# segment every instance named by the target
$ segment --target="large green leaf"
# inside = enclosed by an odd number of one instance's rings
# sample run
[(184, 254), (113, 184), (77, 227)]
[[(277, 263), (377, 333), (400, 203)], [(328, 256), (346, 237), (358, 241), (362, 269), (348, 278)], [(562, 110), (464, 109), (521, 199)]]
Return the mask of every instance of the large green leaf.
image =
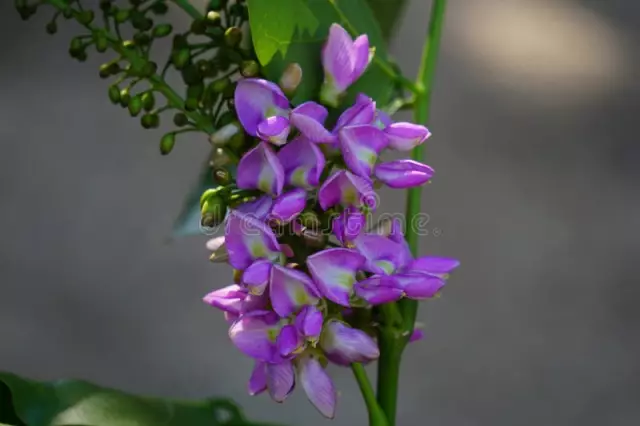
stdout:
[(383, 35), (386, 40), (389, 40), (390, 36), (392, 35), (398, 20), (401, 18), (403, 10), (404, 10), (407, 4), (407, 0), (367, 0), (368, 3), (381, 29)]
[(213, 399), (198, 401), (178, 401), (132, 395), (82, 381), (63, 380), (52, 382), (39, 382), (22, 378), (10, 373), (0, 373), (0, 422), (12, 426), (267, 426), (266, 424), (247, 421), (234, 403), (226, 399)]
[[(306, 6), (318, 22), (316, 31), (311, 34), (307, 31), (301, 31), (299, 26), (290, 42), (285, 55), (277, 54), (266, 64), (265, 73), (270, 80), (278, 81), (285, 67), (292, 62), (298, 62), (303, 70), (303, 80), (293, 101), (297, 104), (317, 97), (324, 76), (321, 61), (321, 49), (331, 23), (339, 23), (352, 33), (367, 34), (371, 45), (376, 48), (376, 57), (363, 76), (350, 88), (346, 102), (352, 101), (357, 93), (364, 92), (382, 105), (386, 105), (390, 100), (394, 91), (395, 79), (392, 71), (394, 67), (387, 53), (383, 34), (366, 0), (306, 0)], [(261, 12), (267, 2), (263, 0), (249, 0), (249, 8), (252, 36), (254, 44), (260, 44), (262, 40), (273, 38), (272, 34), (265, 31), (265, 27), (257, 24), (270, 16)], [(301, 19), (298, 15), (285, 13), (286, 19)], [(287, 22), (286, 26), (290, 28), (292, 24)], [(302, 0), (287, 0), (296, 2)]]

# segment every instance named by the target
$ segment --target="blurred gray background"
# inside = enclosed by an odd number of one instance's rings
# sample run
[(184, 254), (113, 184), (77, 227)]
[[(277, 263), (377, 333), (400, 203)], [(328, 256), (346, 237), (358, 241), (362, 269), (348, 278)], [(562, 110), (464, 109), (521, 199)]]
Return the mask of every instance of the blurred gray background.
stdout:
[[(640, 95), (639, 76), (640, 3), (634, 0), (451, 0), (433, 102), (428, 161), (438, 172), (423, 199), (435, 234), (422, 239), (422, 251), (459, 257), (463, 263), (440, 298), (421, 305), (420, 317), (426, 324), (426, 339), (408, 348), (402, 370), (398, 425), (640, 425), (640, 288), (637, 271), (640, 251), (639, 142)], [(200, 302), (205, 293), (232, 281), (229, 267), (209, 264), (203, 236), (169, 242), (171, 227), (209, 149), (203, 137), (181, 137), (172, 155), (162, 158), (158, 152), (159, 131), (145, 131), (121, 109), (111, 106), (106, 96), (107, 84), (96, 77), (100, 58), (93, 54), (85, 65), (71, 60), (66, 52), (74, 28), (67, 25), (53, 38), (43, 32), (49, 14), (39, 13), (33, 21), (22, 23), (8, 0), (0, 4), (0, 285), (0, 368), (44, 380), (72, 376), (140, 393), (186, 397), (228, 395), (238, 400), (251, 417), (305, 426), (327, 424), (306, 401), (301, 390), (281, 406), (264, 397), (249, 398), (245, 391), (251, 363), (229, 344), (222, 315)], [(413, 0), (390, 47), (409, 76), (416, 72), (430, 1)], [(331, 370), (341, 391), (336, 425), (366, 425), (366, 412), (349, 369)], [(383, 193), (386, 210), (404, 204), (402, 193)], [(176, 24), (187, 24), (185, 15), (174, 13)]]

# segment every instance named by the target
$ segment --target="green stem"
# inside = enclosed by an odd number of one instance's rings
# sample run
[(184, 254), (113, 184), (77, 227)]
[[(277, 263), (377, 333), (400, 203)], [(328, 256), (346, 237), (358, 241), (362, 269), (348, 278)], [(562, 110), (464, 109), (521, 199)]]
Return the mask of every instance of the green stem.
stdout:
[(189, 15), (194, 19), (198, 20), (199, 19), (203, 19), (204, 15), (193, 6), (189, 0), (172, 0), (177, 6), (181, 8)]
[(351, 364), (353, 372), (366, 404), (369, 415), (369, 426), (389, 426), (384, 412), (378, 404), (376, 398), (376, 397), (364, 367), (358, 363)]
[[(414, 121), (419, 124), (427, 124), (429, 120), (431, 95), (442, 33), (446, 4), (446, 0), (434, 0), (432, 5), (428, 36), (423, 49), (422, 57), (416, 84), (421, 91), (416, 97), (414, 109)], [(421, 186), (409, 188), (407, 197), (406, 216), (407, 227), (405, 234), (407, 242), (414, 256), (418, 255), (418, 233), (410, 225), (421, 209)], [(410, 335), (413, 330), (417, 314), (418, 302), (413, 300), (405, 299), (400, 302), (400, 307), (406, 332)], [(424, 153), (424, 143), (412, 149), (411, 158), (417, 161), (423, 161)]]

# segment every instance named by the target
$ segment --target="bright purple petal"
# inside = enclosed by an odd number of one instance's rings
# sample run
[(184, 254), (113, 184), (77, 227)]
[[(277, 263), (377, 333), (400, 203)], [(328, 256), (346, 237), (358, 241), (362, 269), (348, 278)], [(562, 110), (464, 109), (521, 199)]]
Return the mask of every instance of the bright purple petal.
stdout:
[(257, 360), (271, 362), (277, 358), (276, 347), (273, 335), (277, 327), (278, 317), (274, 312), (256, 311), (244, 315), (233, 324), (229, 330), (229, 337), (237, 348), (245, 354)]
[(375, 274), (390, 274), (403, 267), (407, 260), (402, 245), (393, 241), (386, 237), (376, 234), (362, 233), (352, 241), (357, 251), (367, 259), (363, 269)]
[(262, 295), (264, 292), (269, 282), (272, 265), (272, 261), (265, 259), (259, 259), (252, 263), (242, 274), (242, 282), (247, 288), (251, 294), (258, 295)]
[(261, 79), (242, 79), (238, 81), (234, 96), (236, 110), (240, 121), (246, 132), (252, 136), (256, 136), (259, 124), (266, 118), (279, 115), (283, 116), (287, 114), (289, 106), (289, 102), (277, 85), (271, 82)]
[(276, 237), (271, 228), (261, 221), (250, 215), (241, 213), (232, 209), (228, 216), (227, 223), (225, 229), (225, 237), (226, 245), (229, 256), (229, 262), (235, 269), (244, 270), (249, 267), (254, 260), (259, 259), (265, 259), (274, 260), (279, 257), (279, 245)]
[(281, 329), (279, 334), (276, 340), (276, 344), (280, 355), (284, 357), (287, 357), (297, 352), (302, 348), (304, 344), (304, 340), (302, 335), (298, 332), (297, 328), (293, 325), (286, 325)]
[(322, 62), (325, 73), (325, 79), (330, 80), (334, 87), (340, 92), (344, 91), (353, 81), (352, 77), (355, 65), (355, 53), (353, 45), (353, 40), (346, 30), (337, 24), (332, 24), (329, 30), (329, 34), (326, 42), (322, 50)]
[(441, 278), (437, 276), (429, 274), (416, 272), (406, 272), (402, 273), (396, 274), (393, 277), (397, 284), (403, 291), (406, 297), (412, 299), (424, 299), (434, 297), (441, 288), (445, 285), (445, 281)]
[(382, 131), (374, 126), (370, 125), (360, 125), (356, 126), (348, 126), (343, 128), (338, 132), (338, 136), (343, 157), (346, 164), (353, 173), (364, 178), (369, 178), (380, 153), (388, 144), (388, 139)]
[(290, 131), (289, 121), (287, 118), (280, 116), (266, 118), (266, 119), (259, 123), (257, 130), (257, 136), (263, 140), (270, 142), (276, 146), (280, 146), (285, 144)]
[(247, 292), (238, 285), (231, 285), (208, 293), (203, 299), (206, 303), (223, 311), (235, 314), (239, 314), (242, 310), (242, 306), (243, 302), (247, 296)]
[(239, 162), (237, 170), (237, 186), (241, 189), (258, 189), (273, 196), (279, 196), (284, 186), (284, 171), (280, 162), (270, 146), (265, 142), (261, 142), (257, 146), (246, 153)]
[(423, 339), (424, 335), (423, 331), (421, 329), (415, 328), (412, 333), (409, 339), (409, 341), (410, 343), (418, 341)]
[(379, 128), (383, 130), (385, 129), (393, 123), (393, 121), (389, 115), (383, 111), (381, 110), (376, 110), (375, 118), (374, 120), (374, 124)]
[(333, 142), (333, 136), (324, 126), (324, 121), (327, 115), (327, 110), (322, 106), (314, 102), (310, 101), (300, 105), (293, 110), (290, 117), (291, 124), (299, 130), (301, 134), (313, 142), (318, 143)]
[(431, 135), (429, 131), (426, 127), (412, 123), (402, 122), (397, 122), (389, 125), (383, 130), (389, 139), (389, 147), (401, 151), (410, 151), (416, 146), (422, 143)]
[(403, 297), (403, 290), (393, 286), (394, 282), (393, 277), (382, 275), (375, 275), (367, 279), (356, 283), (354, 287), (356, 296), (359, 297), (372, 305), (377, 305), (397, 301)]
[(261, 221), (266, 219), (271, 209), (273, 202), (273, 198), (268, 195), (264, 195), (254, 200), (246, 202), (236, 207), (235, 210), (243, 213), (251, 215), (257, 219)]
[(426, 183), (432, 178), (434, 171), (431, 167), (413, 160), (406, 159), (402, 160), (397, 160), (379, 164), (375, 168), (375, 177), (392, 188), (408, 188), (418, 186)]
[(357, 237), (363, 231), (366, 224), (366, 216), (358, 209), (351, 207), (349, 207), (333, 220), (332, 225), (332, 231), (341, 244), (347, 245)]
[(352, 82), (356, 82), (364, 72), (368, 66), (373, 57), (371, 54), (369, 47), (369, 41), (367, 35), (361, 35), (355, 39), (353, 44), (354, 54), (354, 66), (351, 78)]
[(319, 147), (304, 137), (299, 136), (279, 150), (278, 157), (283, 167), (286, 177), (286, 184), (289, 185), (308, 189), (318, 185), (323, 170), (325, 165), (325, 158)]
[(360, 177), (355, 175), (348, 171), (340, 170), (329, 177), (322, 186), (318, 193), (319, 203), (324, 211), (336, 205), (340, 204), (346, 207), (350, 206), (359, 207), (363, 205), (368, 205), (371, 209), (375, 209), (377, 202), (377, 197), (370, 183)]
[(307, 264), (309, 271), (317, 284), (319, 289), (323, 296), (337, 304), (347, 307), (349, 306), (349, 299), (356, 281), (355, 274), (364, 264), (365, 258), (354, 250), (341, 248), (325, 249), (307, 258)]
[(268, 364), (266, 368), (268, 388), (270, 395), (275, 402), (283, 402), (290, 395), (294, 388), (295, 382), (295, 375), (292, 363), (289, 361), (285, 361), (277, 364)]
[(317, 303), (319, 299), (320, 295), (315, 285), (309, 276), (300, 271), (278, 265), (274, 265), (271, 272), (270, 289), (270, 295), (273, 309), (280, 317), (287, 317), (303, 306)]
[(414, 271), (426, 273), (439, 276), (443, 276), (450, 273), (454, 269), (458, 267), (461, 263), (456, 259), (443, 257), (429, 256), (423, 256), (412, 261), (406, 268), (407, 271)]
[(269, 218), (281, 223), (287, 223), (291, 221), (303, 211), (306, 205), (307, 197), (306, 190), (298, 188), (283, 194), (275, 200)]
[(323, 320), (323, 313), (315, 306), (309, 305), (304, 307), (296, 317), (294, 323), (299, 333), (308, 339), (313, 340), (318, 339), (322, 330)]
[(306, 356), (299, 359), (297, 364), (298, 368), (298, 379), (309, 400), (318, 410), (322, 415), (328, 418), (333, 418), (335, 415), (335, 410), (337, 395), (332, 381), (323, 368), (318, 359), (312, 356)]
[(354, 362), (365, 363), (377, 359), (380, 355), (377, 343), (367, 334), (364, 331), (353, 328), (337, 320), (329, 320), (325, 325), (320, 341), (320, 344), (328, 359), (337, 364), (347, 366)]
[(261, 361), (257, 361), (255, 364), (250, 377), (248, 385), (248, 393), (252, 396), (258, 395), (263, 392), (267, 389), (267, 385), (266, 364)]
[(339, 117), (334, 130), (335, 131), (347, 126), (368, 125), (373, 123), (376, 111), (376, 104), (372, 99), (364, 95), (359, 94), (354, 105), (346, 109)]

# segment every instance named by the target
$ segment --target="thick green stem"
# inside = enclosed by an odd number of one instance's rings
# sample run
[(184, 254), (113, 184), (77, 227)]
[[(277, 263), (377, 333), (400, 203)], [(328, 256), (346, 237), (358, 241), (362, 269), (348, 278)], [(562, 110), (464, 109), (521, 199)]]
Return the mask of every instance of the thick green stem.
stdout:
[(369, 426), (389, 426), (384, 412), (378, 404), (376, 397), (364, 367), (358, 363), (354, 363), (351, 367), (362, 394), (369, 414)]
[[(433, 0), (427, 40), (424, 45), (420, 67), (416, 82), (420, 92), (416, 97), (414, 105), (414, 121), (419, 124), (428, 124), (430, 109), (430, 103), (436, 66), (440, 44), (446, 6), (446, 0)], [(406, 212), (406, 221), (407, 227), (405, 234), (407, 242), (414, 256), (418, 254), (418, 234), (412, 225), (415, 217), (421, 212), (421, 186), (408, 189)], [(400, 302), (400, 307), (406, 332), (411, 333), (415, 323), (418, 305), (417, 301), (405, 299)], [(411, 158), (417, 161), (423, 161), (424, 153), (424, 143), (412, 149)]]

